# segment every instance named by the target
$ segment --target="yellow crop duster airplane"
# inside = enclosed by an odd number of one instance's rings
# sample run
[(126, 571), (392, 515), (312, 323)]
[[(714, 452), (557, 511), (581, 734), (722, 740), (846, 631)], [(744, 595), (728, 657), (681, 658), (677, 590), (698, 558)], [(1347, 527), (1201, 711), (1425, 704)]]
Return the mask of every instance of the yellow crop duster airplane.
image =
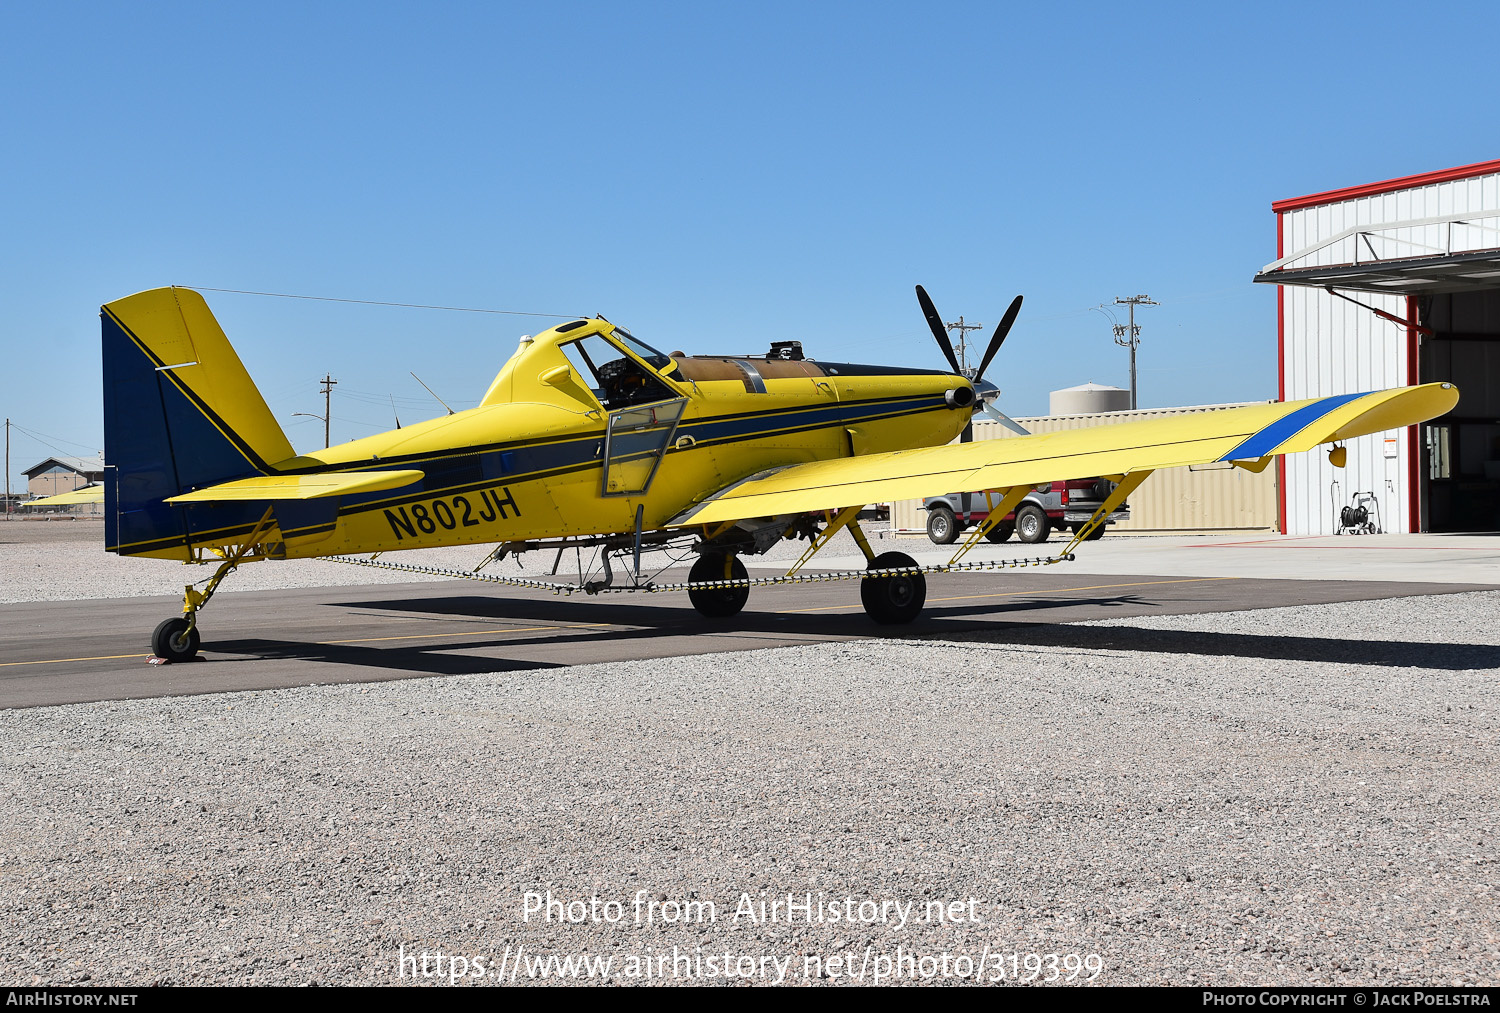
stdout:
[[(751, 585), (828, 577), (797, 572), (837, 531), (847, 527), (868, 559), (867, 570), (834, 575), (860, 579), (863, 607), (879, 624), (910, 622), (925, 604), (925, 572), (1015, 565), (1018, 561), (960, 562), (988, 531), (977, 530), (948, 565), (921, 567), (902, 552), (874, 553), (856, 515), (865, 504), (967, 489), (995, 490), (988, 526), (999, 522), (1034, 486), (1060, 479), (1109, 476), (1119, 485), (1061, 554), (1035, 563), (1063, 560), (1153, 469), (1225, 461), (1259, 471), (1274, 456), (1416, 423), (1447, 412), (1459, 398), (1453, 385), (1437, 384), (1250, 407), (979, 443), (951, 443), (985, 406), (982, 375), (1015, 320), (1020, 298), (1011, 305), (973, 378), (963, 375), (931, 301), (919, 287), (921, 303), (951, 371), (815, 362), (794, 342), (777, 342), (766, 355), (731, 358), (663, 354), (605, 319), (577, 319), (521, 340), (477, 407), (303, 456), (295, 453), (200, 294), (185, 288), (160, 288), (102, 306), (106, 447), (106, 550), (219, 566), (210, 578), (186, 589), (183, 614), (157, 626), (151, 644), (159, 658), (185, 661), (199, 649), (198, 613), (228, 572), (251, 560), (323, 557), (566, 591), (683, 590), (706, 617), (729, 617), (745, 606)], [(589, 548), (598, 566), (575, 585), (481, 573), (483, 565), (510, 553)], [(443, 571), (373, 560), (395, 550), (472, 543), (497, 546), (474, 571)], [(750, 580), (741, 560), (794, 536), (809, 539), (809, 549), (786, 576)], [(697, 555), (686, 584), (662, 585), (640, 577), (643, 551)]]

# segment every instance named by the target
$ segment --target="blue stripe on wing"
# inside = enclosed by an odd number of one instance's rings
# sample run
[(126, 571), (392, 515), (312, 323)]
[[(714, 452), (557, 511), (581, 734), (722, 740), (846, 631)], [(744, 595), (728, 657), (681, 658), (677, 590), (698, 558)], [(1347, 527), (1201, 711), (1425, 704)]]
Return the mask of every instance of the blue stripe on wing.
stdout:
[(1276, 447), (1322, 417), (1345, 404), (1365, 396), (1365, 392), (1327, 397), (1307, 405), (1283, 417), (1253, 434), (1219, 460), (1225, 461), (1258, 459), (1265, 456)]

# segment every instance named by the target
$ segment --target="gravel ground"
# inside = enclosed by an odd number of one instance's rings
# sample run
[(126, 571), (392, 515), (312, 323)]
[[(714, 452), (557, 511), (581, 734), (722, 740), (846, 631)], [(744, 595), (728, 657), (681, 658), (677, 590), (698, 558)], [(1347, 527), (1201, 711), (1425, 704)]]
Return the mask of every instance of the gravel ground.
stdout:
[[(838, 982), (844, 956), (866, 976), (899, 948), (919, 956), (1003, 954), (1100, 954), (1099, 984), (1494, 984), (1500, 964), (1494, 883), (1500, 762), (1495, 751), (1500, 592), (1014, 630), (945, 641), (826, 644), (761, 652), (498, 674), (0, 712), (0, 932), (0, 982), (29, 983), (380, 983), (400, 980), (402, 953), (482, 958), (489, 983), (512, 953), (614, 957), (609, 980), (627, 982), (630, 955), (683, 953), (789, 958), (787, 981)], [(906, 925), (733, 921), (736, 902), (790, 893), (916, 905)], [(625, 903), (619, 924), (523, 920), (527, 892)], [(647, 902), (715, 901), (717, 918), (689, 924), (635, 924), (636, 891)], [(931, 901), (958, 902), (958, 923), (922, 922)]]

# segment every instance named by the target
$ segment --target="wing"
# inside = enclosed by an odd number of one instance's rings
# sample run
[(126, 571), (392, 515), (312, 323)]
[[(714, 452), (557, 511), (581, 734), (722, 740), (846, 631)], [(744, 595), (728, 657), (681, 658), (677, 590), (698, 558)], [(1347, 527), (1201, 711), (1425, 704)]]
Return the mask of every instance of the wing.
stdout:
[(20, 504), (20, 508), (64, 506), (97, 503), (103, 504), (104, 498), (104, 487), (100, 485), (93, 485)]
[(842, 508), (875, 502), (937, 495), (955, 490), (1007, 489), (1073, 478), (1116, 475), (1221, 461), (1243, 462), (1257, 470), (1273, 455), (1309, 450), (1322, 444), (1415, 424), (1448, 412), (1459, 398), (1452, 384), (1437, 383), (1374, 392), (1250, 406), (1051, 433), (800, 464), (761, 474), (725, 488), (672, 520), (674, 527)]
[(165, 499), (166, 504), (292, 500), (305, 500), (356, 493), (380, 491), (403, 487), (424, 478), (424, 472), (417, 470), (392, 470), (369, 472), (346, 472), (288, 476), (262, 476), (226, 482)]

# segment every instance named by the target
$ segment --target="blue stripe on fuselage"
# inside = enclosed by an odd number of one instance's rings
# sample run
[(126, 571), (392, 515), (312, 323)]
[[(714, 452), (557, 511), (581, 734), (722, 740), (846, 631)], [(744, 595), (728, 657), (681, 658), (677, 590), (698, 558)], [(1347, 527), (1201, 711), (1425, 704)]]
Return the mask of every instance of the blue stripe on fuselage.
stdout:
[[(343, 512), (354, 513), (415, 501), (445, 492), (462, 492), (498, 481), (526, 481), (543, 475), (599, 465), (604, 433), (600, 431), (558, 441), (528, 445), (516, 443), (465, 450), (480, 461), (482, 478), (472, 484), (451, 485), (434, 474), (418, 485), (397, 490), (352, 494), (343, 497)], [(855, 423), (878, 416), (948, 408), (938, 396), (918, 395), (903, 398), (773, 409), (748, 415), (735, 415), (684, 421), (678, 432), (692, 432), (699, 446), (737, 442), (781, 434)], [(382, 459), (372, 470), (412, 467), (426, 470), (438, 461), (448, 461), (460, 454), (431, 459), (415, 456)], [(510, 459), (508, 468), (500, 465), (502, 454)]]
[(1258, 459), (1267, 455), (1276, 447), (1322, 417), (1345, 404), (1365, 396), (1365, 392), (1327, 397), (1309, 404), (1283, 417), (1253, 434), (1219, 460), (1225, 461)]

